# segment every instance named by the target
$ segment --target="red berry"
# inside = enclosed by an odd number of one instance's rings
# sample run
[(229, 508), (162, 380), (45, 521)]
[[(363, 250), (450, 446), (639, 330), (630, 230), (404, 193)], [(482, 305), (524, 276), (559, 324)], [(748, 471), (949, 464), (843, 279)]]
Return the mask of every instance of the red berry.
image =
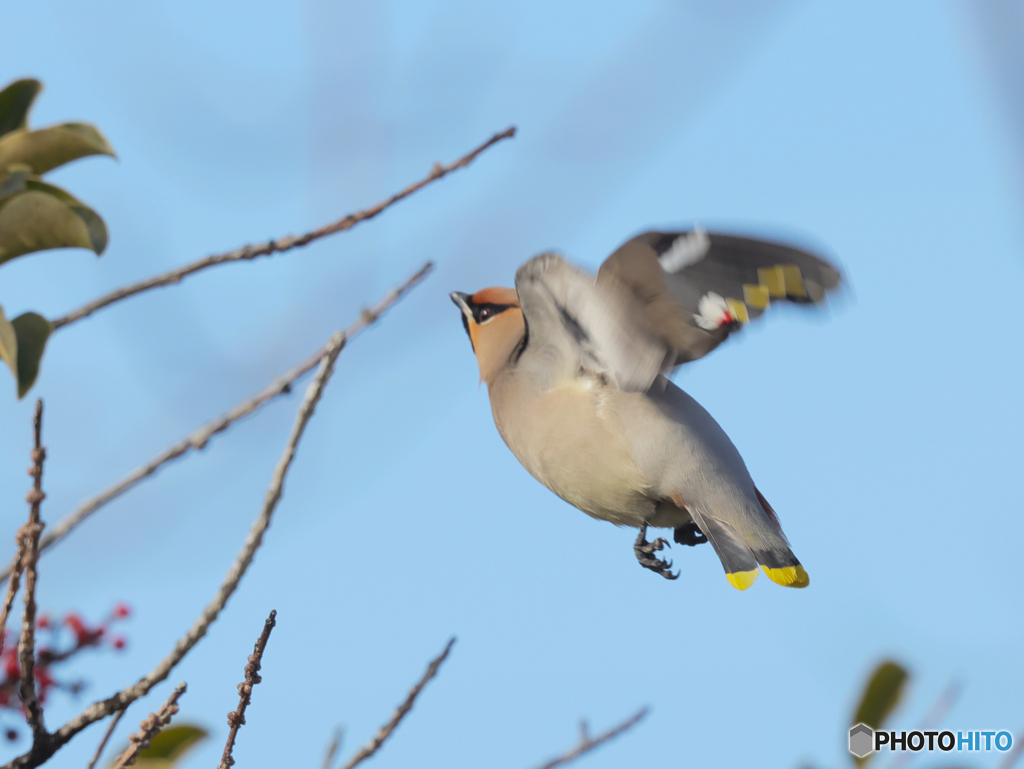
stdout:
[(120, 650), (125, 649), (127, 643), (126, 638), (122, 636), (118, 636), (113, 639), (112, 644), (115, 649)]
[(77, 613), (70, 613), (64, 617), (64, 624), (72, 630), (76, 637), (76, 642), (78, 646), (94, 645), (96, 641), (102, 634), (102, 628), (98, 631), (89, 628)]
[(34, 671), (37, 684), (41, 691), (44, 692), (49, 688), (53, 686), (56, 682), (50, 673), (48, 667), (36, 667)]
[(38, 617), (37, 624), (37, 628), (42, 629), (50, 629), (52, 621), (48, 614), (43, 614)]
[(112, 613), (114, 618), (121, 619), (129, 617), (131, 613), (131, 609), (127, 604), (122, 602), (115, 605)]

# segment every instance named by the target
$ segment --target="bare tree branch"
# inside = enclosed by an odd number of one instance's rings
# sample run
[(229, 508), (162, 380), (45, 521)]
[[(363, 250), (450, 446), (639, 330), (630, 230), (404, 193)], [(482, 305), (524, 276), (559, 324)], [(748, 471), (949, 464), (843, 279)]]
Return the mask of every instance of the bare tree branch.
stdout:
[(426, 685), (437, 673), (440, 666), (446, 659), (456, 639), (453, 637), (448, 643), (442, 653), (430, 663), (424, 675), (410, 691), (406, 698), (397, 708), (388, 722), (382, 726), (370, 741), (356, 752), (342, 769), (351, 769), (375, 754), (410, 710), (419, 694)]
[(100, 758), (115, 729), (127, 710), (122, 709), (117, 712), (112, 719), (110, 724), (86, 769), (94, 769)]
[(134, 763), (140, 751), (148, 747), (152, 738), (165, 726), (169, 724), (172, 718), (179, 710), (177, 701), (187, 688), (184, 682), (178, 685), (164, 704), (157, 713), (152, 713), (140, 723), (140, 732), (131, 734), (129, 738), (129, 746), (118, 757), (111, 766), (111, 769), (122, 769)]
[(188, 275), (216, 265), (270, 255), (306, 245), (323, 237), (350, 229), (359, 223), (373, 218), (395, 203), (411, 195), (426, 186), (469, 164), (479, 155), (498, 142), (514, 136), (516, 130), (514, 126), (495, 135), (467, 154), (448, 165), (435, 164), (427, 176), (371, 207), (348, 215), (334, 222), (300, 236), (289, 236), (255, 245), (248, 245), (232, 251), (207, 257), (132, 285), (117, 290), (95, 300), (66, 315), (50, 321), (54, 330), (75, 322), (112, 303), (151, 289), (179, 282)]
[[(234, 423), (256, 411), (268, 402), (281, 395), (289, 393), (295, 380), (314, 368), (322, 359), (327, 349), (326, 344), (304, 361), (287, 372), (274, 382), (195, 431), (178, 443), (168, 448), (120, 481), (84, 503), (57, 524), (41, 539), (40, 550), (45, 551), (68, 535), (75, 527), (105, 505), (114, 500), (143, 480), (152, 476), (164, 465), (194, 450), (202, 450), (213, 436), (224, 431)], [(362, 312), (359, 318), (344, 331), (345, 342), (352, 339), (362, 330), (373, 323), (406, 292), (420, 282), (433, 268), (433, 263), (429, 262), (404, 282), (390, 291), (378, 303)], [(5, 579), (14, 573), (19, 561), (17, 556), (0, 574), (0, 580)], [(13, 602), (12, 587), (8, 591), (9, 600)], [(13, 590), (18, 589), (15, 582)]]
[(343, 734), (342, 728), (338, 725), (333, 732), (331, 741), (328, 745), (321, 765), (321, 769), (332, 769), (334, 761), (340, 748)]
[(231, 754), (239, 728), (245, 723), (245, 711), (250, 701), (253, 687), (262, 681), (257, 671), (260, 671), (262, 657), (271, 632), (276, 624), (276, 610), (272, 610), (266, 621), (262, 632), (255, 644), (254, 651), (248, 658), (244, 670), (245, 680), (237, 686), (240, 698), (238, 709), (228, 713), (229, 733), (218, 769), (229, 769), (235, 762)]
[(39, 766), (84, 728), (125, 707), (148, 692), (151, 688), (164, 679), (206, 633), (240, 583), (261, 544), (273, 513), (283, 493), (284, 480), (295, 456), (298, 444), (332, 374), (336, 359), (345, 341), (345, 333), (339, 331), (331, 338), (314, 379), (309, 386), (299, 410), (288, 441), (275, 469), (261, 511), (252, 526), (245, 543), (228, 572), (217, 594), (205, 608), (189, 630), (177, 643), (172, 651), (150, 672), (137, 682), (106, 699), (95, 702), (45, 739), (33, 744), (33, 748), (5, 765), (3, 769), (12, 769)]
[(42, 708), (38, 700), (35, 683), (35, 632), (37, 608), (35, 598), (35, 591), (38, 578), (37, 567), (39, 552), (39, 538), (43, 525), (40, 519), (40, 506), (45, 497), (42, 487), (43, 464), (47, 453), (41, 442), (43, 405), (42, 400), (37, 398), (33, 422), (34, 434), (34, 447), (31, 453), (33, 464), (29, 471), (33, 478), (33, 487), (25, 499), (30, 505), (29, 519), (21, 531), (24, 555), (25, 588), (24, 595), (25, 608), (18, 650), (20, 669), (19, 695), (26, 713), (26, 720), (32, 731), (34, 742), (49, 737), (44, 725)]
[(648, 708), (644, 707), (627, 720), (607, 731), (595, 737), (590, 738), (585, 721), (581, 723), (581, 737), (577, 746), (563, 755), (557, 757), (542, 765), (537, 769), (551, 769), (568, 764), (618, 736), (634, 726), (648, 714)]

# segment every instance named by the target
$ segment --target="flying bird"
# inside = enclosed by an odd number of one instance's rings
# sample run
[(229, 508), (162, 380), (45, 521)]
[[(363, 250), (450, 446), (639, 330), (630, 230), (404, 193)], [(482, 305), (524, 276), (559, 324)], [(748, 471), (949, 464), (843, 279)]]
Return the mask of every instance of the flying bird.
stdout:
[(595, 518), (640, 529), (633, 548), (639, 564), (670, 580), (679, 576), (657, 553), (669, 544), (663, 537), (647, 542), (647, 528), (672, 528), (674, 542), (692, 546), (710, 541), (732, 586), (745, 591), (763, 570), (775, 584), (806, 588), (810, 577), (791, 549), (774, 510), (755, 485), (736, 447), (709, 413), (666, 377), (680, 365), (700, 359), (779, 300), (805, 305), (820, 304), (841, 282), (840, 272), (822, 257), (790, 245), (695, 229), (686, 231), (642, 233), (623, 244), (603, 262), (595, 278), (554, 253), (543, 253), (524, 263), (516, 272), (514, 288), (491, 287), (470, 294), (451, 292), (476, 356), (482, 381), (486, 381), (495, 425), (507, 445), (529, 473), (564, 500)]

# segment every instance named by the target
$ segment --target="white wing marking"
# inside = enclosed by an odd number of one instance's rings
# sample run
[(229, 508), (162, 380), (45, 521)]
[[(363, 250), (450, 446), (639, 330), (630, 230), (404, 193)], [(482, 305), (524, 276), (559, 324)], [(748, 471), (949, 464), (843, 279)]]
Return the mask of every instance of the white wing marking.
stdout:
[(725, 299), (717, 293), (709, 292), (700, 299), (698, 306), (698, 313), (693, 315), (698, 325), (707, 330), (714, 330), (735, 319), (734, 318)]
[(711, 245), (709, 235), (697, 224), (692, 232), (685, 233), (676, 238), (668, 249), (658, 257), (660, 265), (665, 272), (674, 273), (700, 261), (707, 253)]

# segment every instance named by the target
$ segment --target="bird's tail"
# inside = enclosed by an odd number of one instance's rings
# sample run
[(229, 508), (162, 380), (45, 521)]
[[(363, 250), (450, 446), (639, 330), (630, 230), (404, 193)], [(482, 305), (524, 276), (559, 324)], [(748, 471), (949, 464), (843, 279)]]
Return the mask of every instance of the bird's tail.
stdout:
[(690, 512), (695, 522), (711, 543), (722, 563), (728, 580), (737, 590), (745, 590), (756, 580), (759, 566), (773, 582), (787, 587), (802, 588), (810, 584), (807, 573), (791, 550), (783, 534), (773, 510), (758, 492), (764, 515), (746, 522), (753, 525), (742, 526), (745, 536), (728, 522), (691, 508)]

